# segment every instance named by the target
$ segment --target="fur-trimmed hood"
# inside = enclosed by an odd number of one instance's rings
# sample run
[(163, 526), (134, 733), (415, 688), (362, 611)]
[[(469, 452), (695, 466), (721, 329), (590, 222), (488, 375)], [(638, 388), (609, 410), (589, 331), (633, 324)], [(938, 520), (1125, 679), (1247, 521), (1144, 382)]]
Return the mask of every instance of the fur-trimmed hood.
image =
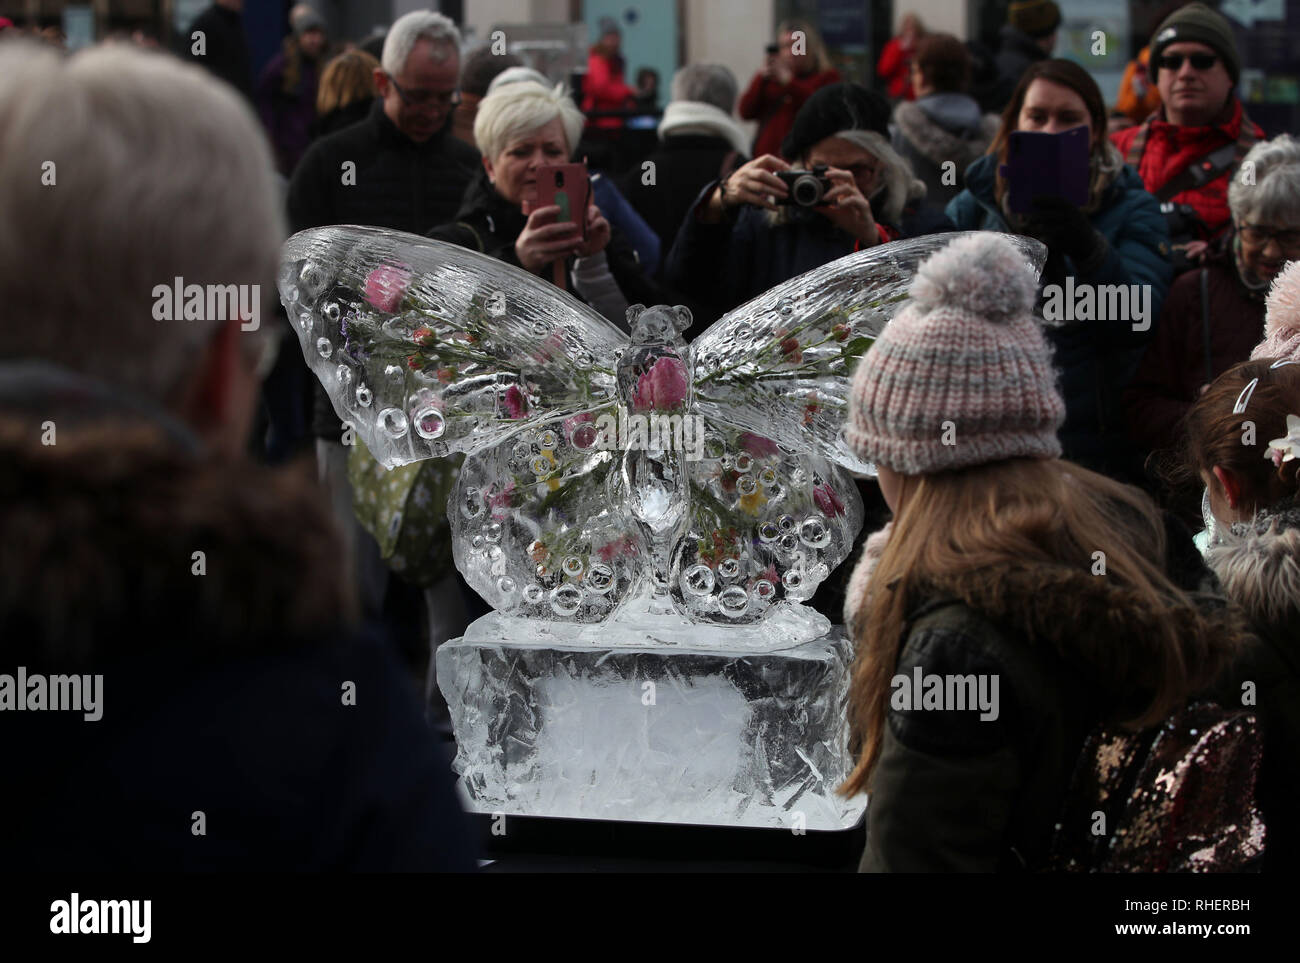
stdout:
[(356, 612), (344, 571), (343, 551), (326, 504), (309, 474), (298, 469), (271, 470), (255, 463), (216, 458), (183, 426), (147, 402), (49, 364), (22, 362), (0, 365), (0, 585), (0, 632), (9, 664), (81, 665), (177, 647), (216, 657), (288, 647), (346, 631)]
[(1215, 542), (1208, 548), (1206, 561), (1221, 581), (1228, 597), (1238, 604), (1259, 632), (1271, 638), (1292, 641), (1300, 634), (1300, 499), (1293, 498), (1258, 513), (1251, 522), (1234, 524), (1226, 531), (1219, 529)]
[[(1174, 620), (1180, 627), (1179, 635), (1188, 649), (1212, 650), (1239, 636), (1242, 626), (1231, 610), (1215, 575), (1203, 563), (1188, 534), (1172, 516), (1166, 515), (1167, 542), (1166, 574), (1187, 596), (1159, 610), (1151, 610), (1137, 594), (1103, 575), (1094, 575), (1088, 568), (1062, 565), (1013, 565), (973, 568), (929, 585), (924, 598), (915, 600), (909, 619), (915, 620), (937, 607), (958, 600), (987, 621), (1032, 645), (1047, 645), (1097, 680), (1124, 678), (1131, 691), (1114, 694), (1123, 698), (1152, 688), (1155, 680), (1147, 676), (1158, 668), (1137, 663), (1133, 656), (1150, 648), (1138, 642), (1151, 637), (1155, 626)], [(846, 592), (845, 617), (851, 636), (858, 639), (864, 616), (860, 609), (870, 578), (891, 534), (892, 524), (869, 538)], [(1080, 640), (1111, 639), (1111, 646), (1080, 645)], [(1113, 661), (1107, 666), (1095, 664), (1100, 652)], [(1086, 659), (1081, 657), (1083, 647), (1090, 652)]]
[(982, 116), (975, 101), (961, 94), (940, 94), (914, 101), (901, 101), (896, 108), (894, 118), (899, 131), (918, 153), (937, 166), (952, 160), (962, 171), (986, 151), (996, 133), (999, 120), (994, 116)]

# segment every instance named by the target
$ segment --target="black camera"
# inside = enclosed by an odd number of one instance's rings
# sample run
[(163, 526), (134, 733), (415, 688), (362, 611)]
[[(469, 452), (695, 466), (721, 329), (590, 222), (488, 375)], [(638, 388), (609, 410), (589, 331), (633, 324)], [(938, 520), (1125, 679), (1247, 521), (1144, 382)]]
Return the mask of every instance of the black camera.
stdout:
[(825, 175), (828, 169), (827, 165), (815, 165), (811, 171), (801, 170), (779, 171), (775, 173), (786, 183), (789, 192), (786, 198), (778, 198), (776, 203), (780, 205), (795, 205), (803, 207), (813, 207), (822, 205), (824, 195), (832, 188), (832, 181)]

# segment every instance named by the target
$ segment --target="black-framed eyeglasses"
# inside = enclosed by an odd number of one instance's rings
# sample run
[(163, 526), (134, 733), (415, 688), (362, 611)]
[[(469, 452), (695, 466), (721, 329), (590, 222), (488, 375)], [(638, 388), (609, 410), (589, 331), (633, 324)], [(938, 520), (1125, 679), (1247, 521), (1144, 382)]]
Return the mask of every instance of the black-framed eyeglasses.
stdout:
[(1193, 68), (1198, 71), (1205, 71), (1212, 68), (1219, 58), (1217, 54), (1199, 52), (1188, 54), (1170, 54), (1162, 55), (1158, 60), (1158, 69), (1167, 69), (1175, 72), (1180, 69), (1185, 59), (1189, 60)]
[(1271, 240), (1276, 240), (1281, 248), (1285, 251), (1300, 251), (1300, 230), (1294, 229), (1279, 229), (1266, 227), (1259, 225), (1243, 223), (1238, 229), (1243, 241), (1254, 246), (1264, 246)]
[(460, 93), (459, 89), (448, 91), (414, 90), (404, 90), (391, 74), (387, 74), (389, 81), (397, 92), (400, 98), (406, 105), (420, 107), (435, 104), (446, 107), (460, 104)]

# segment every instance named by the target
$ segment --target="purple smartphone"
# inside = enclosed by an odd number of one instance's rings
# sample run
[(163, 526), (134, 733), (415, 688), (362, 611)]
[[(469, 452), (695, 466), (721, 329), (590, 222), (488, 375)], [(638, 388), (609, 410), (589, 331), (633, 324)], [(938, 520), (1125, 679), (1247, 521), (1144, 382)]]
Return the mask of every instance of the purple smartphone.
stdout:
[(1055, 134), (1027, 131), (1016, 131), (1009, 134), (1007, 160), (998, 170), (1008, 185), (1010, 210), (1019, 214), (1032, 213), (1032, 198), (1041, 195), (1060, 197), (1079, 207), (1088, 202), (1090, 185), (1089, 130), (1085, 125)]

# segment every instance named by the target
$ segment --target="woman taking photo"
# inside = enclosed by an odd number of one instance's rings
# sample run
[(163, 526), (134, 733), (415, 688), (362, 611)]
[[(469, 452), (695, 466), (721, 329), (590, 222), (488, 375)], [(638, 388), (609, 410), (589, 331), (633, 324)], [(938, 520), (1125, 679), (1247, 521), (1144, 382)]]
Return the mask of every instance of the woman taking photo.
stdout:
[[(841, 792), (870, 792), (869, 829), (863, 870), (915, 872), (1040, 871), (1051, 864), (1052, 839), (1085, 738), (1102, 721), (1150, 725), (1213, 682), (1234, 653), (1238, 634), (1219, 608), (1202, 612), (1186, 593), (1206, 574), (1185, 531), (1170, 530), (1142, 492), (1061, 460), (1056, 432), (1065, 415), (1046, 341), (1033, 314), (1036, 280), (1011, 242), (993, 233), (957, 239), (922, 265), (911, 287), (911, 301), (884, 330), (853, 374), (845, 439), (860, 458), (878, 465), (880, 486), (895, 520), (869, 539), (846, 594), (845, 620), (857, 649), (850, 691), (850, 718), (859, 762)], [(899, 699), (901, 679), (974, 675), (992, 698), (971, 709)]]
[[(1106, 135), (1106, 107), (1096, 83), (1084, 69), (1066, 60), (1043, 60), (1028, 67), (1003, 115), (1000, 127), (988, 153), (965, 170), (966, 189), (947, 206), (947, 214), (959, 230), (992, 230), (1027, 235), (1042, 241), (1050, 251), (1040, 282), (1064, 292), (1069, 278), (1075, 291), (1119, 284), (1148, 307), (1149, 315), (1140, 319), (1131, 308), (1121, 316), (1068, 321), (1048, 331), (1066, 402), (1066, 420), (1060, 436), (1066, 458), (1125, 481), (1141, 478), (1140, 460), (1128, 441), (1120, 398), (1135, 369), (1144, 335), (1158, 315), (1171, 278), (1167, 229), (1157, 201), (1145, 190), (1138, 174), (1126, 166)], [(1090, 186), (1087, 202), (1080, 208), (1061, 198), (1038, 198), (1033, 213), (1022, 215), (1010, 211), (1008, 183), (998, 172), (1007, 161), (1010, 136), (1015, 131), (1061, 132), (1082, 126), (1087, 128), (1090, 146)], [(1075, 317), (1071, 304), (1065, 318)]]
[[(750, 161), (725, 178), (707, 185), (683, 222), (665, 265), (665, 278), (676, 287), (708, 304), (715, 313), (724, 312), (784, 281), (850, 253), (898, 239), (951, 230), (951, 224), (943, 213), (921, 209), (925, 188), (887, 139), (889, 105), (880, 94), (846, 82), (821, 89), (804, 106), (782, 148), (785, 159), (767, 154)], [(829, 185), (818, 205), (794, 204), (789, 185), (780, 175), (795, 169), (809, 171), (824, 164)]]
[(757, 121), (760, 128), (753, 144), (752, 157), (778, 153), (784, 140), (792, 128), (796, 116), (808, 99), (818, 90), (841, 79), (839, 72), (834, 69), (818, 32), (809, 24), (802, 21), (785, 21), (778, 28), (778, 43), (769, 47), (763, 69), (755, 75), (739, 101), (738, 112), (742, 119)]
[(616, 236), (594, 201), (575, 215), (575, 222), (558, 221), (562, 209), (554, 204), (539, 206), (526, 215), (522, 207), (535, 189), (538, 167), (568, 163), (582, 130), (583, 116), (562, 89), (550, 89), (530, 81), (505, 85), (487, 96), (479, 105), (473, 134), (482, 154), (483, 168), (471, 183), (454, 222), (436, 228), (427, 236), (479, 251), (549, 279), (555, 278), (554, 265), (560, 262), (563, 284), (612, 322), (626, 330), (625, 310), (630, 303), (663, 304), (671, 297), (645, 278), (630, 248)]

